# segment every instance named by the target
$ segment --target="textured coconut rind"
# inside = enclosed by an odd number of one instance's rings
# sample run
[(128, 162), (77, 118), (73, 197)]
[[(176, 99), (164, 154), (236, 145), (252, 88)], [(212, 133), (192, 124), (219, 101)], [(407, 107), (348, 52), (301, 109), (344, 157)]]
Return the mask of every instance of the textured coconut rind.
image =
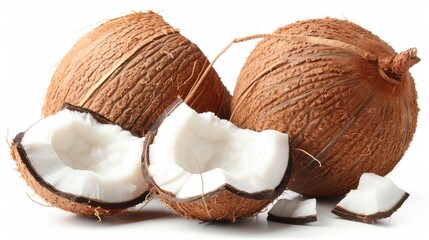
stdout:
[(316, 215), (312, 215), (301, 217), (291, 218), (293, 217), (283, 217), (268, 213), (267, 220), (275, 222), (290, 224), (293, 224), (300, 225), (317, 221), (317, 217)]
[(160, 189), (155, 186), (156, 190), (155, 194), (165, 205), (176, 213), (188, 219), (194, 219), (206, 222), (207, 221), (223, 221), (234, 222), (240, 219), (255, 215), (264, 209), (264, 207), (273, 201), (277, 195), (271, 194), (271, 198), (262, 200), (252, 199), (240, 196), (233, 193), (224, 188), (221, 188), (199, 198), (194, 200), (187, 200), (175, 198), (174, 196)]
[(390, 209), (388, 211), (375, 213), (376, 214), (366, 215), (360, 214), (353, 212), (350, 211), (342, 207), (338, 206), (335, 207), (331, 212), (336, 215), (349, 220), (361, 222), (366, 223), (373, 223), (381, 219), (390, 217), (394, 212), (398, 210), (409, 196), (409, 195), (410, 194), (405, 192), (399, 201)]
[[(43, 179), (35, 170), (21, 142), (26, 132), (20, 132), (14, 139), (11, 146), (11, 157), (15, 160), (18, 170), (28, 185), (38, 195), (51, 205), (76, 214), (91, 217), (98, 217), (106, 215), (113, 215), (145, 201), (149, 192), (147, 191), (136, 198), (129, 201), (113, 203), (110, 203), (96, 200), (81, 196), (71, 194), (60, 191)], [(68, 104), (63, 106), (64, 108), (84, 112), (88, 110)], [(102, 116), (93, 113), (94, 118), (101, 123), (111, 123)]]
[[(416, 128), (418, 108), (417, 103), (417, 96), (413, 79), (408, 71), (402, 77), (397, 85), (387, 81), (381, 76), (377, 62), (367, 60), (352, 51), (341, 48), (305, 42), (281, 40), (277, 38), (267, 38), (259, 42), (246, 61), (239, 75), (232, 100), (232, 115), (230, 121), (240, 127), (261, 131), (267, 129), (274, 129), (288, 134), (290, 138), (290, 155), (294, 168), (288, 188), (307, 197), (342, 196), (357, 186), (363, 172), (373, 172), (383, 177), (391, 171), (403, 156), (411, 141)], [(355, 45), (380, 58), (396, 55), (395, 51), (378, 37), (357, 25), (348, 21), (329, 18), (302, 21), (280, 28), (274, 33), (286, 36), (298, 35), (334, 39)]]
[[(55, 71), (48, 89), (42, 111), (44, 116), (49, 116), (60, 110), (63, 102), (68, 102), (74, 105), (84, 107), (100, 114), (137, 136), (143, 136), (158, 117), (178, 96), (185, 98), (210, 63), (199, 48), (166, 22), (156, 13), (150, 11), (130, 14), (125, 16), (110, 20), (83, 36), (64, 57)], [(212, 67), (188, 103), (199, 112), (210, 111), (222, 118), (228, 118), (231, 95), (221, 81), (215, 70)]]
[(159, 127), (166, 117), (183, 102), (182, 99), (178, 99), (160, 116), (146, 136), (144, 144), (143, 162), (142, 166), (143, 176), (148, 185), (152, 193), (156, 195), (161, 201), (165, 205), (176, 213), (186, 218), (195, 219), (202, 221), (224, 221), (235, 222), (236, 220), (255, 215), (261, 211), (269, 204), (275, 200), (285, 189), (292, 172), (292, 164), (289, 162), (283, 178), (279, 184), (275, 189), (252, 193), (245, 192), (237, 189), (229, 184), (225, 184), (214, 190), (195, 197), (187, 198), (178, 198), (172, 193), (164, 190), (156, 184), (149, 171), (150, 160), (149, 153), (149, 148), (155, 137)]

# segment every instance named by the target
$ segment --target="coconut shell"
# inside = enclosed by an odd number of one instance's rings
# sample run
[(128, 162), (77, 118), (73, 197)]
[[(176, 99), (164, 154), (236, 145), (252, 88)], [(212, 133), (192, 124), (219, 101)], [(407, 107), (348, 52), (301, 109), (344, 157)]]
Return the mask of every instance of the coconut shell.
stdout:
[(146, 136), (144, 144), (144, 151), (142, 159), (142, 167), (143, 177), (149, 186), (150, 192), (157, 196), (161, 201), (165, 205), (174, 212), (186, 218), (194, 219), (202, 221), (223, 221), (234, 222), (237, 220), (255, 215), (265, 208), (269, 204), (275, 200), (285, 189), (292, 171), (292, 164), (289, 163), (284, 176), (278, 186), (274, 189), (251, 193), (242, 191), (229, 184), (225, 184), (212, 191), (194, 197), (186, 198), (177, 198), (174, 193), (164, 190), (155, 182), (150, 173), (149, 168), (150, 163), (149, 148), (155, 137), (159, 127), (166, 117), (176, 108), (182, 103), (182, 99), (178, 99), (160, 116)]
[(409, 145), (416, 128), (418, 108), (416, 91), (414, 81), (408, 70), (411, 66), (419, 61), (414, 48), (398, 54), (388, 44), (367, 30), (349, 21), (329, 18), (324, 18), (296, 22), (278, 29), (273, 33), (278, 37), (268, 37), (259, 42), (246, 61), (239, 75), (232, 100), (232, 111), (231, 122), (240, 127), (261, 131), (267, 129), (273, 129), (289, 134), (291, 157), (294, 167), (288, 188), (309, 197), (340, 196), (357, 187), (360, 176), (365, 172), (372, 172), (382, 176), (390, 172), (401, 159)]
[(379, 220), (381, 219), (390, 217), (394, 212), (398, 210), (409, 196), (409, 193), (404, 193), (397, 203), (390, 209), (384, 212), (380, 212), (368, 215), (362, 214), (357, 213), (349, 211), (349, 210), (339, 206), (335, 206), (332, 210), (331, 212), (336, 215), (349, 220), (366, 223), (374, 223)]
[[(20, 173), (30, 188), (48, 203), (53, 206), (76, 214), (91, 217), (98, 217), (116, 214), (120, 212), (143, 202), (144, 202), (149, 192), (147, 191), (138, 197), (129, 201), (124, 202), (110, 203), (75, 195), (60, 191), (42, 178), (35, 170), (21, 142), (25, 135), (25, 132), (20, 132), (14, 139), (11, 146), (11, 155), (16, 163), (18, 172)], [(90, 113), (99, 123), (106, 124), (113, 124), (109, 120), (98, 114), (89, 110), (74, 106), (67, 103), (63, 107), (70, 110)]]
[(293, 224), (300, 225), (318, 221), (317, 220), (317, 216), (316, 215), (312, 215), (303, 217), (285, 217), (277, 216), (273, 214), (268, 213), (267, 220), (269, 221), (288, 224)]
[[(62, 59), (53, 76), (46, 95), (42, 111), (44, 116), (49, 116), (60, 110), (64, 102), (89, 109), (102, 115), (129, 131), (138, 136), (143, 136), (158, 117), (178, 96), (186, 98), (210, 63), (200, 49), (171, 26), (159, 15), (153, 12), (148, 12), (139, 12), (109, 20), (82, 37)], [(201, 85), (194, 91), (188, 104), (198, 112), (210, 111), (225, 119), (229, 113), (230, 94), (220, 80), (214, 69), (210, 68)]]

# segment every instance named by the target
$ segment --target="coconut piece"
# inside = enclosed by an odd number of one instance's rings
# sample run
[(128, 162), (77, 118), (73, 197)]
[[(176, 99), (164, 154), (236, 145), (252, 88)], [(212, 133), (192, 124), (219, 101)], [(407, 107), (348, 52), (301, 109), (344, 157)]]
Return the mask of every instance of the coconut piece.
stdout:
[(144, 138), (137, 137), (115, 125), (96, 113), (69, 105), (68, 107), (57, 113), (41, 120), (32, 126), (26, 131), (18, 134), (14, 139), (11, 149), (12, 156), (15, 160), (19, 171), (28, 184), (35, 192), (52, 205), (80, 215), (95, 216), (109, 215), (143, 202), (147, 194), (147, 186), (141, 177), (141, 155), (143, 148)]
[(409, 196), (409, 194), (396, 186), (389, 178), (379, 176), (373, 173), (365, 173), (361, 176), (357, 190), (352, 190), (347, 194), (345, 198), (340, 201), (332, 211), (332, 213), (347, 219), (367, 223), (373, 223), (378, 220), (389, 217), (398, 209), (401, 207), (404, 202)]
[(179, 98), (160, 118), (146, 136), (144, 154), (143, 174), (153, 192), (171, 209), (182, 216), (203, 221), (229, 221), (233, 222), (238, 219), (254, 215), (270, 203), (284, 191), (292, 168), (288, 160), (288, 135), (272, 130), (258, 132), (238, 128), (228, 121), (220, 119), (210, 112), (198, 114)]
[(316, 203), (316, 199), (312, 198), (314, 199), (299, 200), (281, 199), (277, 201), (268, 213), (267, 219), (270, 221), (292, 224), (303, 224), (317, 221)]
[(281, 27), (274, 32), (275, 37), (267, 37), (259, 42), (247, 59), (238, 77), (231, 102), (231, 122), (240, 127), (260, 131), (267, 129), (274, 129), (290, 135), (290, 158), (294, 166), (292, 176), (288, 188), (307, 197), (320, 197), (343, 196), (352, 189), (357, 187), (360, 176), (365, 172), (373, 172), (383, 177), (390, 172), (400, 160), (409, 146), (416, 128), (418, 113), (417, 94), (414, 81), (409, 70), (419, 59), (415, 48), (398, 53), (384, 41), (369, 31), (350, 21), (330, 18), (304, 20)]
[[(211, 111), (226, 119), (229, 115), (229, 110), (231, 95), (221, 81), (213, 67), (208, 68), (209, 61), (199, 47), (181, 34), (178, 30), (165, 21), (161, 15), (151, 11), (134, 13), (110, 19), (81, 37), (64, 57), (59, 64), (54, 73), (46, 94), (42, 110), (44, 117), (61, 110), (63, 101), (89, 109), (104, 116), (137, 136), (144, 136), (151, 126), (165, 109), (176, 100), (177, 96), (188, 97), (190, 105), (200, 112)], [(204, 82), (196, 87), (197, 82)], [(207, 71), (203, 79), (202, 74)]]

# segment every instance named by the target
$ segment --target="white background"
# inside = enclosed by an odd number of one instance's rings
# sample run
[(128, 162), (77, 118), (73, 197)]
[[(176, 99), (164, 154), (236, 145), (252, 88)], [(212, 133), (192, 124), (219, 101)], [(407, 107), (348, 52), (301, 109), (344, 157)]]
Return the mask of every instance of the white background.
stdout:
[[(73, 239), (77, 238), (94, 239), (125, 239), (169, 236), (182, 238), (195, 237), (330, 237), (346, 238), (353, 237), (408, 237), (410, 233), (419, 238), (428, 237), (429, 215), (428, 199), (429, 195), (429, 164), (427, 143), (429, 116), (429, 80), (424, 71), (428, 69), (429, 54), (428, 43), (429, 1), (269, 1), (198, 1), (100, 0), (48, 1), (0, 0), (0, 138), (0, 166), (0, 239), (7, 239), (29, 237), (33, 239)], [(98, 224), (95, 220), (76, 216), (58, 209), (40, 205), (32, 201), (29, 196), (40, 202), (15, 170), (14, 162), (10, 159), (7, 142), (40, 118), (43, 98), (53, 72), (60, 60), (80, 36), (106, 20), (137, 11), (158, 11), (172, 26), (181, 29), (181, 33), (199, 46), (209, 59), (213, 59), (220, 50), (234, 38), (257, 33), (269, 33), (281, 26), (300, 20), (327, 16), (350, 20), (368, 29), (389, 43), (398, 51), (417, 46), (422, 61), (411, 69), (419, 95), (420, 111), (417, 130), (412, 143), (404, 158), (388, 176), (400, 187), (412, 195), (393, 216), (376, 224), (364, 224), (343, 220), (331, 214), (330, 210), (340, 199), (318, 199), (318, 222), (301, 226), (289, 225), (267, 222), (265, 213), (233, 224), (225, 223), (207, 223), (201, 224), (197, 221), (184, 219), (172, 213), (157, 202), (152, 202), (140, 211), (125, 215), (107, 218)], [(257, 41), (235, 44), (214, 66), (231, 92), (243, 62)]]

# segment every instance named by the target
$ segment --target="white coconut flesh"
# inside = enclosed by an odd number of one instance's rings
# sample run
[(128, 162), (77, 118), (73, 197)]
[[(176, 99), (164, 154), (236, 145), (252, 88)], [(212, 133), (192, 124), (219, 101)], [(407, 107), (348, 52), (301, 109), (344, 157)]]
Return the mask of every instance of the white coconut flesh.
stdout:
[(201, 195), (213, 191), (226, 184), (246, 193), (254, 193), (262, 191), (275, 189), (280, 183), (287, 169), (289, 152), (287, 135), (273, 130), (268, 130), (260, 132), (238, 128), (229, 121), (220, 119), (210, 112), (198, 114), (183, 102), (162, 122), (152, 143), (149, 148), (149, 157), (150, 161), (149, 172), (156, 184), (162, 189), (172, 193), (178, 198), (187, 198)]
[(127, 131), (122, 130), (119, 126), (110, 124), (102, 124), (93, 118), (91, 114), (64, 109), (56, 114), (43, 119), (27, 130), (21, 142), (24, 149), (32, 166), (39, 176), (58, 191), (87, 198), (109, 203), (124, 202), (134, 199), (142, 195), (148, 188), (141, 175), (141, 157), (144, 139), (133, 136)]
[(373, 173), (364, 173), (361, 177), (357, 189), (351, 191), (336, 205), (352, 213), (360, 215), (372, 215), (387, 212), (399, 207), (398, 204), (402, 204), (406, 197), (408, 197), (408, 193), (398, 187), (388, 178), (377, 175)]
[(298, 200), (281, 199), (277, 201), (267, 214), (275, 216), (279, 218), (291, 219), (308, 218), (317, 216), (316, 207), (316, 199), (312, 198), (314, 199)]

